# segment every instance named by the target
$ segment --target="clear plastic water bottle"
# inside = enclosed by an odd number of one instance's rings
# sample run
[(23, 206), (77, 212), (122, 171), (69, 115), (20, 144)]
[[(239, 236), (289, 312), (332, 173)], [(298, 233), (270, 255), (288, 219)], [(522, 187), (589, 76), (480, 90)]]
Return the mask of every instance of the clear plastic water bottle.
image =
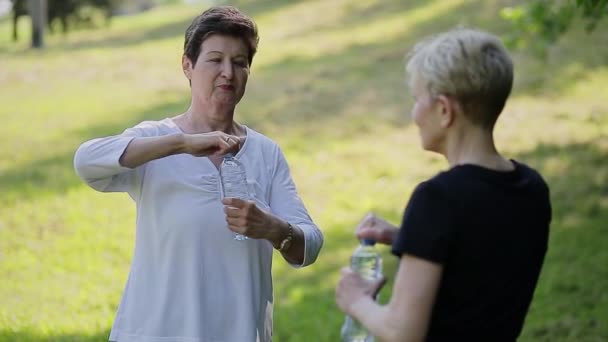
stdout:
[[(244, 165), (230, 153), (225, 155), (219, 169), (222, 188), (222, 192), (223, 198), (230, 197), (248, 200), (250, 198), (248, 190), (247, 179)], [(237, 233), (235, 233), (234, 239), (239, 241), (246, 240), (247, 236)]]
[[(354, 252), (351, 258), (351, 269), (362, 276), (369, 279), (376, 279), (382, 277), (382, 262), (381, 255), (374, 246), (376, 241), (370, 240), (361, 240), (361, 243)], [(341, 338), (342, 342), (373, 342), (374, 339), (361, 324), (349, 316), (347, 316), (341, 330)]]

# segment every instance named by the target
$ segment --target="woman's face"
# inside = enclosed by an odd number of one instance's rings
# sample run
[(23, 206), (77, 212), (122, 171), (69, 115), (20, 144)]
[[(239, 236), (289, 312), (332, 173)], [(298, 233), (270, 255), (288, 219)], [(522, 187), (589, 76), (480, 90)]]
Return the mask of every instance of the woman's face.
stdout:
[(203, 103), (214, 105), (235, 107), (244, 94), (249, 74), (248, 50), (242, 39), (218, 34), (213, 34), (203, 41), (200, 54), (194, 66), (185, 56), (183, 60), (184, 71), (191, 81), (192, 95)]
[(440, 120), (439, 110), (437, 101), (433, 99), (422, 82), (415, 82), (412, 90), (413, 92), (415, 102), (411, 114), (413, 120), (419, 130), (423, 149), (436, 152), (442, 153), (443, 136), (444, 134)]

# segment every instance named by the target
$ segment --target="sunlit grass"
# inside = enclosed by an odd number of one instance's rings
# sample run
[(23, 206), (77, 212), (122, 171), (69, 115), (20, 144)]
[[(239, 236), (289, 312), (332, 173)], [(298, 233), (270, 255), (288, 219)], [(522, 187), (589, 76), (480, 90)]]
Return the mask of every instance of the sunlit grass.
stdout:
[[(31, 51), (25, 38), (12, 45), (8, 20), (0, 23), (0, 269), (0, 341), (105, 341), (127, 276), (134, 239), (134, 208), (127, 195), (99, 194), (83, 185), (72, 172), (72, 157), (77, 145), (88, 138), (118, 133), (139, 121), (174, 116), (187, 108), (190, 94), (180, 66), (183, 31), (201, 6), (173, 6), (154, 9), (138, 16), (116, 18), (109, 29), (80, 31), (47, 38), (47, 50)], [(506, 27), (498, 18), (500, 3), (488, 1), (382, 1), (378, 0), (274, 1), (242, 1), (244, 9), (253, 14), (259, 24), (261, 40), (247, 91), (237, 113), (239, 120), (277, 140), (287, 155), (298, 188), (311, 214), (326, 234), (325, 246), (315, 266), (295, 271), (278, 258), (274, 259), (275, 341), (336, 341), (343, 318), (334, 304), (334, 286), (356, 243), (353, 228), (367, 211), (376, 211), (397, 224), (414, 185), (447, 167), (443, 159), (420, 150), (417, 129), (409, 123), (410, 98), (403, 79), (403, 57), (417, 39), (460, 24), (479, 26), (502, 34)], [(604, 90), (608, 87), (608, 44), (603, 25), (590, 36), (577, 27), (556, 45), (545, 62), (521, 53), (514, 54), (517, 72), (515, 92), (496, 128), (498, 149), (541, 170), (551, 186), (554, 211), (550, 251), (521, 341), (596, 341), (607, 339), (608, 277), (607, 225), (608, 219), (608, 106)], [(386, 272), (391, 280), (397, 262), (384, 248)], [(21, 20), (21, 37), (29, 37), (27, 18)], [(380, 299), (386, 302), (391, 288), (390, 282)]]

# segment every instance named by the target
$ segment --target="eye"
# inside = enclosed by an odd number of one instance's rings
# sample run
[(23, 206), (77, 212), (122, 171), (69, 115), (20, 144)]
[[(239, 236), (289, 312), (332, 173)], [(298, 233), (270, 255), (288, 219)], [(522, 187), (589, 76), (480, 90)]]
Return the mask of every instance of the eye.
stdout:
[(234, 65), (235, 64), (240, 67), (244, 68), (248, 66), (248, 65), (247, 61), (241, 60), (236, 60), (238, 61), (234, 61)]
[(213, 58), (208, 60), (211, 62), (216, 63), (222, 62), (221, 61), (221, 59), (219, 58)]

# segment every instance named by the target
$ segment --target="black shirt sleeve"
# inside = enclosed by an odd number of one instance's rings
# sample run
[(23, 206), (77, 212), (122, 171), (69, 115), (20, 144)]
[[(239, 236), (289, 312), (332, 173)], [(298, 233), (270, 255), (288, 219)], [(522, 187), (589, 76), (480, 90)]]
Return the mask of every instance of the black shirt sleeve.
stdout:
[(450, 225), (452, 221), (452, 208), (440, 186), (432, 181), (427, 181), (418, 185), (410, 199), (404, 214), (400, 230), (392, 247), (392, 253), (399, 257), (403, 254), (408, 254), (437, 263), (444, 263), (448, 255)]

